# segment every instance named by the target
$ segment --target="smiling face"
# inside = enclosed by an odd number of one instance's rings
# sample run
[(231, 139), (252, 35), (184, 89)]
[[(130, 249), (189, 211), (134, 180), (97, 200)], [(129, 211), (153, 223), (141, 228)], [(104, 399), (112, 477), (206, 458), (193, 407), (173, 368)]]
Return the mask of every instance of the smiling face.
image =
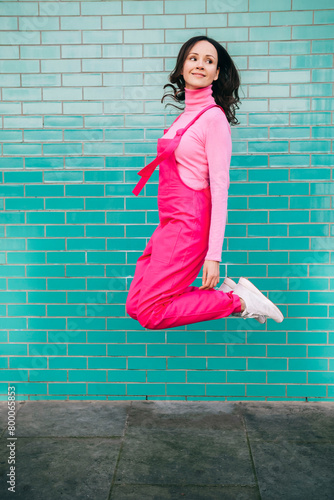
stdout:
[(190, 89), (195, 89), (209, 86), (213, 81), (218, 79), (219, 72), (219, 68), (217, 68), (218, 60), (218, 54), (216, 48), (211, 43), (206, 40), (201, 40), (194, 45), (190, 50), (184, 62), (182, 74), (185, 81), (185, 88)]

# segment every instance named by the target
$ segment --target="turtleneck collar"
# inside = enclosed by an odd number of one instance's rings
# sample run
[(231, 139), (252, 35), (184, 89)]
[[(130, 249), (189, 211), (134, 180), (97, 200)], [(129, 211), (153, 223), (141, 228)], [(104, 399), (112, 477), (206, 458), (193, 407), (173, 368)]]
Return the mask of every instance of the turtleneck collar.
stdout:
[(203, 109), (205, 107), (211, 104), (215, 104), (214, 96), (213, 98), (212, 94), (212, 84), (208, 85), (210, 86), (194, 89), (189, 89), (185, 88), (185, 107), (184, 112), (190, 112)]

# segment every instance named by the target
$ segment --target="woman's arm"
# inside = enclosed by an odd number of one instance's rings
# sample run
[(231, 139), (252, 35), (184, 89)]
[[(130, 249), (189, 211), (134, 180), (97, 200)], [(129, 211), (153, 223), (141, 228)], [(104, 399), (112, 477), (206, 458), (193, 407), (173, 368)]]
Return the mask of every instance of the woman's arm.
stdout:
[(210, 186), (212, 202), (211, 215), (211, 222), (209, 236), (209, 245), (207, 254), (205, 259), (220, 262), (224, 238), (227, 215), (227, 209), (228, 191), (230, 182), (229, 177), (229, 173), (232, 150), (232, 144), (230, 126), (225, 114), (219, 108), (215, 108), (215, 116), (211, 116), (209, 125), (206, 129), (205, 148), (209, 169)]

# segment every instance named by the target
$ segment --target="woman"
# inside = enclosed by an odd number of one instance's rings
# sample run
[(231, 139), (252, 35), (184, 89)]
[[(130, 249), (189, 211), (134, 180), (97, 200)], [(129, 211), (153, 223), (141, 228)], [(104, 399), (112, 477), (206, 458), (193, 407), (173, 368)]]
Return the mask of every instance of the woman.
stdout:
[[(179, 102), (185, 100), (185, 110), (158, 141), (158, 157), (137, 173), (142, 177), (132, 192), (137, 196), (159, 164), (158, 208), (159, 212), (159, 224), (137, 262), (134, 278), (131, 283), (126, 303), (127, 313), (147, 329), (165, 329), (233, 315), (245, 318), (255, 318), (262, 324), (268, 316), (281, 323), (283, 316), (277, 307), (270, 301), (246, 278), (240, 278), (238, 285), (227, 277), (219, 290), (214, 288), (219, 281), (219, 269), (226, 222), (230, 159), (232, 149), (230, 123), (237, 123), (233, 107), (239, 100), (238, 89), (240, 82), (236, 67), (225, 49), (216, 41), (205, 36), (196, 36), (184, 43), (178, 54), (176, 66), (168, 79), (178, 87), (168, 84), (174, 91), (172, 97)], [(203, 265), (202, 287), (190, 286)]]

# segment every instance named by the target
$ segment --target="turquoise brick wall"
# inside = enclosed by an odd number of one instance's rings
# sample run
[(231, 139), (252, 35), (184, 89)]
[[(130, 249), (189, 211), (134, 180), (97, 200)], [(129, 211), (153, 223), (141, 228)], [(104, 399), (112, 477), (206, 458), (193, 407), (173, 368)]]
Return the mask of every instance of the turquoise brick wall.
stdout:
[[(241, 0), (123, 1), (18, 1), (0, 2), (1, 171), (0, 184), (0, 350), (1, 399), (6, 399), (8, 381), (16, 386), (17, 399), (96, 399), (281, 400), (334, 400), (334, 271), (333, 94), (334, 8), (332, 0)], [(240, 71), (242, 83), (238, 127), (232, 127), (233, 150), (228, 210), (220, 278), (246, 276), (278, 305), (286, 318), (281, 324), (229, 318), (163, 331), (147, 331), (125, 313), (125, 301), (137, 260), (158, 223), (157, 202), (157, 170), (138, 199), (131, 192), (139, 178), (135, 173), (156, 156), (156, 141), (179, 113), (159, 102), (183, 41), (200, 33), (213, 37), (227, 48)], [(201, 274), (194, 284), (201, 285)]]

